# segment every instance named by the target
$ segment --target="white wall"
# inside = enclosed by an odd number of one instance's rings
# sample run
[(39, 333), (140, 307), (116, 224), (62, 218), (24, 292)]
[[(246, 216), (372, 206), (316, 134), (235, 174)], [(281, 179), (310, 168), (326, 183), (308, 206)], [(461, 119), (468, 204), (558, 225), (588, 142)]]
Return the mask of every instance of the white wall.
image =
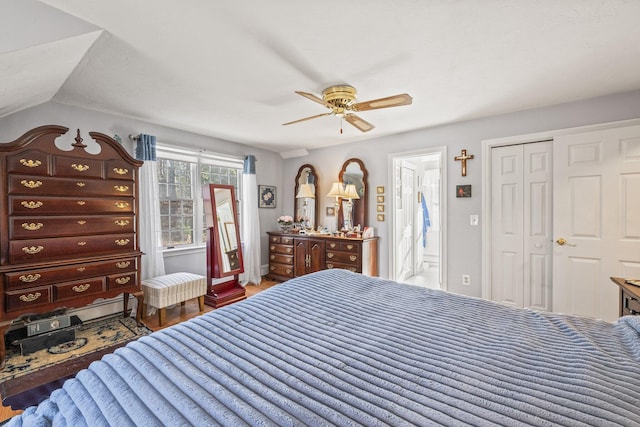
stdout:
[[(295, 173), (302, 164), (308, 163), (314, 166), (318, 174), (320, 214), (319, 224), (329, 221), (324, 216), (325, 207), (333, 203), (332, 199), (325, 197), (333, 181), (337, 181), (339, 172), (344, 161), (352, 157), (362, 159), (369, 174), (369, 225), (374, 226), (380, 238), (379, 259), (380, 277), (390, 277), (390, 220), (375, 222), (375, 187), (384, 185), (387, 198), (390, 193), (391, 183), (388, 171), (388, 157), (390, 153), (406, 152), (429, 147), (448, 145), (447, 174), (447, 222), (448, 232), (447, 261), (448, 291), (481, 297), (481, 260), (482, 240), (481, 225), (475, 227), (469, 226), (469, 214), (481, 214), (482, 180), (481, 162), (481, 140), (636, 118), (640, 118), (640, 90), (628, 93), (608, 96), (550, 107), (441, 126), (398, 135), (311, 151), (308, 156), (284, 160), (284, 211), (290, 215), (293, 211)], [(461, 162), (454, 162), (453, 157), (460, 154), (461, 148), (476, 156), (467, 163), (467, 177), (461, 177)], [(472, 198), (455, 198), (455, 185), (472, 184)], [(462, 274), (470, 274), (472, 286), (463, 286), (460, 279)], [(389, 205), (387, 201), (387, 218)]]

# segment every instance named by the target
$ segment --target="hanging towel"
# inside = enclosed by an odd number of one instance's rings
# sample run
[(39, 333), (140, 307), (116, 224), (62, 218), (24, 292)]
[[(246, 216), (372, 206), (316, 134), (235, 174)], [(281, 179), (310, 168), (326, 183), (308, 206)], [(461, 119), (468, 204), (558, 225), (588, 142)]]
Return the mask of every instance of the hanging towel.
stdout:
[(424, 194), (422, 194), (421, 201), (422, 201), (423, 221), (423, 227), (422, 231), (423, 237), (423, 248), (426, 248), (426, 236), (427, 230), (430, 226), (430, 221), (429, 214), (426, 203), (426, 198), (425, 200)]

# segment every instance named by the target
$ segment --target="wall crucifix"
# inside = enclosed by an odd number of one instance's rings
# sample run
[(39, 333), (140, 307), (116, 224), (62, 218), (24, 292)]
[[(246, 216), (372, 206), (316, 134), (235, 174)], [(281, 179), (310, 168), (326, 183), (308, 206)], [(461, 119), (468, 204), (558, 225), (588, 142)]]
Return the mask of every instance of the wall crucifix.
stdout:
[(461, 151), (461, 155), (459, 156), (454, 157), (455, 162), (456, 161), (461, 161), (462, 169), (461, 176), (466, 176), (467, 168), (467, 160), (469, 160), (474, 159), (474, 155), (467, 155), (467, 150), (463, 149)]

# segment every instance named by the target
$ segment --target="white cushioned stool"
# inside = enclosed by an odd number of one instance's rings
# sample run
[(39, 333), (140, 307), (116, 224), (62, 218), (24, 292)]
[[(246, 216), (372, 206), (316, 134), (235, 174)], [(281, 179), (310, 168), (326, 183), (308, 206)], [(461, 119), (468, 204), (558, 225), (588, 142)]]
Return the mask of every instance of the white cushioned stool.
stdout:
[(179, 303), (184, 305), (185, 301), (194, 298), (198, 298), (199, 309), (202, 313), (204, 310), (204, 296), (207, 291), (206, 277), (192, 273), (180, 272), (143, 280), (142, 283), (142, 289), (144, 293), (144, 302), (142, 310), (142, 317), (146, 318), (147, 308), (148, 305), (158, 308), (159, 324), (161, 326), (165, 323), (166, 307)]

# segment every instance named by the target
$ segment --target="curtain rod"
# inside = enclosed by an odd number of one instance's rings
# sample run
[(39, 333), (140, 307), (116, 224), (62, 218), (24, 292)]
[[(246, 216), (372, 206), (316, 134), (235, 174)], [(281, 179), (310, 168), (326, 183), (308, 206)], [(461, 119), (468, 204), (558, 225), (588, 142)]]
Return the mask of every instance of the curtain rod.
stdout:
[(129, 134), (128, 136), (130, 140), (134, 141), (138, 141), (140, 139), (140, 135), (136, 135), (136, 136)]

